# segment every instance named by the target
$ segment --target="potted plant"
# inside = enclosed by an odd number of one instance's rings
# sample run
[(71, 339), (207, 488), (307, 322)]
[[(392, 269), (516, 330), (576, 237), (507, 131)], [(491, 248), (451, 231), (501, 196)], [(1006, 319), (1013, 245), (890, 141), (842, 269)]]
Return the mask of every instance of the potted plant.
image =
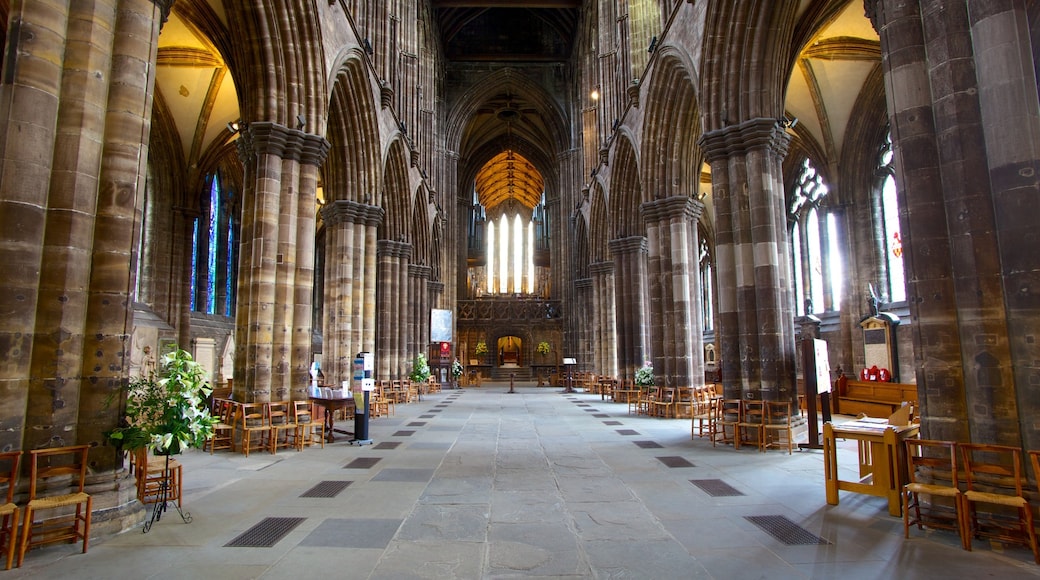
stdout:
[(413, 367), (409, 377), (412, 382), (418, 384), (425, 383), (431, 375), (430, 367), (424, 355), (421, 353), (417, 355), (413, 361)]
[(464, 367), (457, 357), (455, 358), (451, 366), (451, 374), (453, 378), (454, 384), (457, 388), (458, 382), (464, 371)]
[(474, 350), (474, 354), (479, 357), (485, 356), (488, 352), (488, 348), (487, 344), (483, 339), (477, 342)]
[(551, 352), (551, 346), (549, 342), (545, 341), (540, 341), (536, 348), (536, 352), (540, 355), (544, 356), (548, 356)]
[(654, 385), (654, 372), (652, 363), (648, 360), (642, 367), (636, 370), (635, 375), (635, 384), (641, 388), (646, 388)]
[(125, 389), (126, 407), (122, 425), (106, 434), (109, 440), (126, 450), (134, 450), (147, 447), (159, 454), (175, 454), (186, 448), (200, 448), (212, 434), (217, 418), (211, 416), (205, 400), (213, 390), (205, 381), (204, 369), (186, 351), (178, 349), (161, 357), (159, 370), (138, 378), (131, 379)]

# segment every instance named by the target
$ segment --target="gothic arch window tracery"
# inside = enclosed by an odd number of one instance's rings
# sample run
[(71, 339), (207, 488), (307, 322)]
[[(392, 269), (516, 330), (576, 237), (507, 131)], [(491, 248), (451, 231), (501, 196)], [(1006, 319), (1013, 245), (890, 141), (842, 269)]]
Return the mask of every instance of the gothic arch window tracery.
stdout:
[(191, 311), (226, 316), (234, 316), (237, 251), (238, 243), (234, 220), (235, 195), (225, 187), (220, 172), (214, 172), (206, 179), (200, 202), (201, 215), (195, 218), (192, 235), (191, 270)]
[(888, 303), (905, 301), (906, 297), (902, 239), (898, 213), (897, 190), (894, 175), (894, 155), (892, 150), (891, 135), (888, 134), (879, 151), (878, 158), (878, 171), (881, 177), (880, 191), (877, 192), (877, 206), (880, 212), (879, 219), (881, 232), (878, 240), (880, 253), (884, 256), (882, 263), (884, 280), (882, 290), (886, 294), (882, 298)]
[(826, 201), (830, 189), (809, 158), (805, 158), (796, 179), (788, 207), (792, 268), (795, 292), (795, 312), (802, 315), (839, 310), (843, 275), (843, 264), (838, 242), (837, 227), (837, 216), (827, 210)]

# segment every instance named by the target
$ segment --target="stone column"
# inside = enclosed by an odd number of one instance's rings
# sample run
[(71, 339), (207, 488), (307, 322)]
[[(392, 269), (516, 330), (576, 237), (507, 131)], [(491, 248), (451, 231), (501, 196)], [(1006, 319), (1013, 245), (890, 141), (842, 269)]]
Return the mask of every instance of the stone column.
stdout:
[[(429, 319), (430, 313), (428, 283), (431, 271), (430, 267), (414, 264), (410, 264), (407, 269), (408, 277), (409, 298), (408, 303), (409, 308), (408, 349), (406, 360), (410, 362), (419, 353), (428, 354), (429, 338)], [(410, 370), (410, 363), (407, 368)]]
[[(167, 10), (149, 0), (127, 0), (119, 2), (113, 36), (111, 67), (104, 128), (104, 144), (98, 174), (96, 215), (92, 234), (89, 292), (87, 297), (83, 352), (78, 400), (78, 443), (103, 443), (105, 432), (116, 426), (120, 418), (119, 407), (111, 404), (113, 394), (126, 384), (133, 316), (134, 257), (140, 235), (154, 84), (159, 32)], [(121, 462), (108, 448), (94, 451), (97, 463)], [(96, 81), (96, 73), (83, 71), (82, 75)], [(55, 419), (55, 425), (69, 425), (74, 422)], [(103, 19), (110, 16), (106, 9), (98, 8)], [(59, 328), (48, 328), (46, 332), (59, 332)], [(70, 85), (70, 92), (83, 90)]]
[(407, 296), (407, 261), (411, 253), (411, 244), (389, 240), (379, 240), (377, 253), (378, 257), (378, 294), (376, 301), (378, 310), (377, 331), (377, 346), (376, 357), (381, 379), (402, 379), (401, 373), (411, 359), (406, 358)]
[[(77, 42), (68, 36), (68, 5), (24, 1), (13, 8), (8, 22), (5, 73), (0, 89), (0, 248), (7, 267), (0, 286), (0, 354), (5, 362), (0, 369), (0, 406), (5, 428), (0, 435), (0, 444), (6, 451), (38, 446), (52, 437), (62, 438), (52, 414), (56, 408), (68, 423), (75, 424), (76, 407), (65, 411), (65, 382), (80, 375), (87, 284), (98, 176), (67, 173), (63, 200), (49, 200), (49, 189), (63, 163), (53, 152), (57, 142), (65, 141), (74, 147), (77, 140), (59, 137), (54, 119), (62, 119), (63, 60), (66, 44)], [(97, 86), (80, 79), (80, 107), (90, 123), (103, 124), (108, 85)], [(67, 214), (66, 238), (79, 229), (78, 239), (47, 241), (50, 215)], [(88, 158), (100, 156), (102, 136), (89, 131), (80, 141)], [(111, 58), (110, 36), (102, 45), (88, 50), (101, 56), (99, 65)], [(100, 29), (112, 29), (116, 15), (98, 15)], [(34, 346), (38, 328), (47, 329), (41, 334), (51, 345)], [(55, 261), (53, 274), (43, 271), (44, 259)], [(79, 284), (66, 290), (64, 276)], [(69, 157), (66, 171), (74, 166), (79, 158)], [(57, 332), (63, 320), (72, 331)], [(69, 358), (57, 355), (62, 348), (69, 348)], [(75, 431), (65, 435), (75, 444)], [(33, 352), (37, 349), (48, 351), (42, 356)], [(78, 383), (68, 387), (75, 394)]]
[(596, 311), (593, 294), (593, 280), (589, 278), (574, 279), (574, 290), (575, 302), (569, 309), (583, 313), (575, 318), (578, 320), (575, 339), (576, 343), (575, 353), (579, 358), (579, 368), (599, 374), (604, 374), (598, 364), (594, 349), (595, 342), (594, 335), (597, 324)]
[(596, 367), (600, 373), (615, 377), (618, 375), (617, 336), (615, 293), (614, 262), (599, 262), (591, 264), (589, 268), (593, 281), (594, 304), (593, 309), (595, 322), (593, 340), (595, 341)]
[(633, 379), (635, 370), (643, 365), (649, 358), (649, 301), (647, 283), (647, 255), (648, 245), (647, 238), (640, 236), (633, 236), (609, 241), (609, 249), (614, 259), (616, 282), (617, 333), (619, 337), (618, 354), (619, 378)]
[(323, 324), (324, 334), (323, 355), (326, 377), (340, 382), (351, 377), (354, 355), (363, 351), (374, 352), (375, 336), (368, 336), (369, 330), (375, 327), (374, 295), (370, 299), (367, 288), (371, 287), (374, 294), (376, 271), (375, 266), (367, 266), (370, 257), (374, 264), (375, 252), (369, 250), (369, 236), (374, 241), (375, 231), (382, 219), (383, 210), (378, 207), (345, 200), (328, 202), (322, 210), (322, 217), (326, 225), (325, 304)]
[(701, 145), (711, 166), (716, 216), (716, 250), (719, 321), (717, 335), (720, 347), (722, 379), (726, 396), (772, 400), (794, 400), (794, 334), (791, 304), (791, 281), (787, 257), (789, 249), (780, 163), (786, 153), (790, 137), (774, 119), (753, 119), (702, 135)]
[(316, 248), (315, 247), (318, 170), (326, 158), (330, 147), (330, 143), (321, 136), (305, 134), (300, 137), (299, 156), (299, 180), (296, 188), (299, 210), (296, 222), (295, 270), (293, 274), (293, 289), (294, 299), (292, 303), (291, 350), (289, 386), (291, 400), (303, 400), (307, 399), (306, 388), (310, 381), (309, 371), (313, 357), (312, 345)]
[(694, 386), (703, 383), (703, 344), (700, 305), (700, 289), (697, 222), (705, 206), (692, 198), (677, 196), (642, 204), (641, 211), (647, 224), (650, 252), (649, 258), (651, 289), (657, 284), (659, 296), (654, 297), (650, 322), (654, 339), (653, 351), (655, 371), (664, 376), (666, 384), (677, 386)]
[(240, 285), (239, 310), (245, 309), (245, 319), (238, 318), (239, 332), (246, 332), (244, 354), (246, 399), (252, 401), (285, 400), (290, 398), (294, 383), (301, 398), (311, 362), (312, 296), (313, 287), (316, 175), (317, 167), (325, 158), (330, 144), (323, 138), (269, 122), (256, 122), (248, 125), (246, 131), (255, 167), (250, 195), (243, 198), (243, 247), (239, 271)]
[(1038, 217), (1036, 171), (1040, 156), (1037, 91), (1029, 41), (1029, 19), (1023, 4), (982, 2), (905, 4), (886, 0), (865, 3), (880, 35), (896, 163), (915, 356), (915, 367), (925, 437), (1033, 447), (1040, 442), (1040, 428), (1022, 418), (1034, 416), (1040, 406), (1028, 394), (1040, 380), (1037, 364), (1040, 349), (1033, 338), (1040, 314), (1029, 285), (1040, 267), (1033, 232)]
[(324, 304), (322, 327), (323, 344), (322, 357), (324, 372), (327, 379), (342, 381), (352, 373), (353, 354), (350, 350), (351, 345), (352, 317), (355, 265), (361, 256), (354, 244), (356, 203), (343, 200), (327, 202), (321, 212), (326, 231)]

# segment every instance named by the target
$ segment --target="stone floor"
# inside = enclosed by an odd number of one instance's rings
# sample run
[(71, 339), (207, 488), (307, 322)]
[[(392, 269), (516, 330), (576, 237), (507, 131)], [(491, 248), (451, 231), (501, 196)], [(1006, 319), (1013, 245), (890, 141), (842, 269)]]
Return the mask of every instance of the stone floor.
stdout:
[[(1027, 549), (975, 542), (973, 553), (962, 550), (955, 533), (913, 530), (910, 540), (903, 539), (901, 519), (888, 515), (884, 499), (843, 492), (837, 507), (825, 504), (822, 453), (739, 450), (690, 439), (690, 420), (664, 420), (627, 415), (626, 407), (590, 394), (562, 394), (559, 390), (521, 386), (511, 395), (503, 384), (486, 383), (482, 388), (428, 395), (421, 403), (397, 406), (395, 416), (371, 421), (372, 446), (351, 446), (345, 436), (327, 447), (267, 454), (185, 453), (185, 507), (193, 519), (185, 525), (175, 511), (168, 512), (145, 534), (140, 527), (93, 542), (87, 555), (68, 544), (31, 551), (22, 568), (5, 573), (6, 577), (135, 579), (354, 578), (387, 579), (426, 578), (716, 578), (729, 580), (751, 578), (1032, 578), (1040, 574)], [(843, 471), (856, 466), (854, 446), (844, 445), (838, 462)]]

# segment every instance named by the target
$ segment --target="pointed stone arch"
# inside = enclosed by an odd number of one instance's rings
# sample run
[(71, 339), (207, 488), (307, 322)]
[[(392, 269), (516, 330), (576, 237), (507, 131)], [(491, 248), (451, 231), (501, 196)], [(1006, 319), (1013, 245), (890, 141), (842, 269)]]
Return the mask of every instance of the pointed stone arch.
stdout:
[(379, 132), (377, 124), (378, 112), (374, 95), (362, 55), (358, 50), (346, 52), (335, 66), (329, 105), (328, 139), (330, 143), (329, 161), (323, 167), (325, 197), (327, 201), (346, 200), (377, 206), (382, 204), (382, 175)]
[(380, 206), (384, 209), (385, 215), (380, 232), (380, 239), (394, 240), (402, 242), (409, 242), (411, 202), (412, 198), (408, 175), (409, 167), (409, 154), (403, 139), (399, 138), (392, 141), (388, 148), (384, 163), (382, 196), (380, 200)]
[(646, 235), (639, 209), (643, 196), (639, 174), (638, 154), (631, 140), (622, 134), (615, 149), (610, 185), (609, 207), (610, 227), (607, 239), (615, 239)]
[(643, 128), (641, 149), (642, 155), (644, 198), (661, 199), (676, 196), (696, 197), (699, 188), (700, 170), (703, 156), (697, 141), (701, 133), (699, 104), (694, 79), (689, 64), (683, 61), (674, 48), (666, 47), (659, 54), (649, 89)]

